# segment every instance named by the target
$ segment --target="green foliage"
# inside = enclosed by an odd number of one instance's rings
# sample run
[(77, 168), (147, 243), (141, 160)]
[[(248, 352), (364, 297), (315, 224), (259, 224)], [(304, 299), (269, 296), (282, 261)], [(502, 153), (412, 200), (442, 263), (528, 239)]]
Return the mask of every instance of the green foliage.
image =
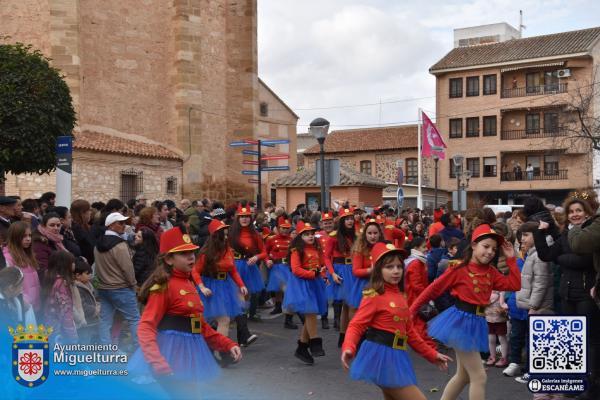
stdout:
[(16, 174), (23, 173), (48, 173), (55, 169), (55, 145), (57, 136), (71, 136), (76, 119), (69, 88), (58, 70), (49, 65), (49, 59), (45, 57), (37, 50), (32, 50), (32, 45), (17, 44), (0, 44), (0, 169)]

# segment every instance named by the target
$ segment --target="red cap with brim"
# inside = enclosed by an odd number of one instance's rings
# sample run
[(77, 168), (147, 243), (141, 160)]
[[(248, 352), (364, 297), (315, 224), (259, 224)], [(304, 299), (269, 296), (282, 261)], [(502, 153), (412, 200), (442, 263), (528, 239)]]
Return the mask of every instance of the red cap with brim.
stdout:
[(188, 251), (193, 251), (199, 248), (197, 245), (193, 244), (191, 239), (189, 235), (183, 234), (179, 227), (175, 227), (166, 231), (162, 233), (160, 240), (160, 253), (170, 253)]
[(299, 221), (296, 226), (296, 231), (297, 235), (301, 235), (303, 232), (308, 231), (314, 231), (318, 230), (309, 223), (305, 223), (304, 221)]
[(505, 240), (503, 236), (498, 233), (487, 224), (482, 224), (475, 229), (472, 234), (471, 241), (474, 242), (478, 240), (483, 240), (484, 236), (488, 236), (497, 240), (500, 247), (503, 244)]
[(392, 253), (396, 253), (402, 257), (403, 259), (407, 257), (407, 253), (404, 249), (396, 248), (393, 244), (389, 243), (377, 242), (373, 247), (371, 251), (371, 256), (374, 264), (385, 255)]

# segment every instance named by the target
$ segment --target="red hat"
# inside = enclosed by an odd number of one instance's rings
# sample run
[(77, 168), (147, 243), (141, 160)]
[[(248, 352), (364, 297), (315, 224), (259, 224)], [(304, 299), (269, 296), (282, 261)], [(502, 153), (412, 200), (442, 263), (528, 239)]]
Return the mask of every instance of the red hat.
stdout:
[(379, 219), (375, 216), (370, 216), (364, 223), (364, 225), (365, 229), (367, 225), (372, 224), (376, 224), (378, 225), (382, 223), (380, 220), (381, 218)]
[(283, 216), (280, 216), (277, 220), (277, 225), (282, 228), (291, 228), (291, 224), (289, 220)]
[(473, 242), (480, 238), (484, 236), (491, 236), (497, 240), (500, 247), (504, 242), (504, 237), (491, 228), (489, 224), (483, 224), (474, 229), (472, 234), (471, 241)]
[(354, 212), (354, 209), (350, 207), (351, 208), (341, 208), (338, 215), (340, 219), (347, 216), (353, 216)]
[(191, 251), (195, 250), (199, 248), (197, 245), (193, 244), (191, 239), (189, 235), (183, 234), (179, 227), (175, 227), (166, 231), (162, 233), (160, 240), (160, 253), (170, 253), (187, 251)]
[(303, 232), (308, 231), (315, 231), (318, 229), (314, 227), (309, 223), (305, 223), (304, 221), (299, 221), (296, 225), (296, 231), (297, 235), (301, 235)]
[(252, 211), (251, 207), (247, 206), (243, 206), (239, 205), (236, 211), (236, 216), (250, 216), (252, 215)]
[(227, 228), (231, 225), (226, 224), (222, 221), (218, 219), (214, 219), (209, 223), (208, 230), (210, 235), (222, 229)]
[(265, 226), (262, 229), (262, 236), (263, 240), (269, 237), (272, 233), (271, 229), (269, 227)]
[(372, 260), (374, 264), (382, 257), (387, 254), (393, 252), (398, 253), (403, 259), (407, 257), (407, 253), (404, 249), (396, 248), (393, 244), (389, 243), (378, 242), (372, 247), (371, 254)]
[(329, 212), (325, 212), (321, 214), (321, 221), (329, 220), (333, 220), (333, 213)]

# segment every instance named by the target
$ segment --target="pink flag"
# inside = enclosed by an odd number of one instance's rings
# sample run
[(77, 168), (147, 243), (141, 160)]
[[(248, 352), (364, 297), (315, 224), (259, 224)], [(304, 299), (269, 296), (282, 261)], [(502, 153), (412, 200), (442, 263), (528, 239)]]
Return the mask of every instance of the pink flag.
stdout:
[(443, 160), (445, 157), (445, 148), (447, 147), (435, 125), (434, 125), (426, 114), (422, 111), (422, 132), (423, 136), (422, 145), (422, 156), (432, 158), (434, 155)]

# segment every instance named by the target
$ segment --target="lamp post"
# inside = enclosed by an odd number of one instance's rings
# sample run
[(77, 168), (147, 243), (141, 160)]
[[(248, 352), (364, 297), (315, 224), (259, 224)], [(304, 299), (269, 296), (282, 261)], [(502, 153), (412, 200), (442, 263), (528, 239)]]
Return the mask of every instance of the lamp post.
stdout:
[(439, 158), (435, 153), (433, 157), (434, 161), (434, 210), (438, 209), (437, 208), (438, 200), (438, 166)]
[(328, 131), (330, 124), (326, 119), (322, 118), (315, 118), (310, 124), (308, 129), (310, 134), (317, 140), (320, 146), (320, 155), (321, 175), (320, 179), (321, 187), (321, 211), (324, 211), (325, 207), (326, 198), (325, 189), (325, 175), (324, 144)]
[[(463, 170), (463, 166), (464, 156), (460, 154), (457, 154), (452, 157), (453, 158), (456, 180), (457, 178), (457, 198), (456, 211), (461, 212), (461, 195), (462, 191), (466, 191), (469, 185), (469, 181), (472, 176), (472, 172), (468, 170)], [(466, 208), (466, 204), (462, 205)]]

